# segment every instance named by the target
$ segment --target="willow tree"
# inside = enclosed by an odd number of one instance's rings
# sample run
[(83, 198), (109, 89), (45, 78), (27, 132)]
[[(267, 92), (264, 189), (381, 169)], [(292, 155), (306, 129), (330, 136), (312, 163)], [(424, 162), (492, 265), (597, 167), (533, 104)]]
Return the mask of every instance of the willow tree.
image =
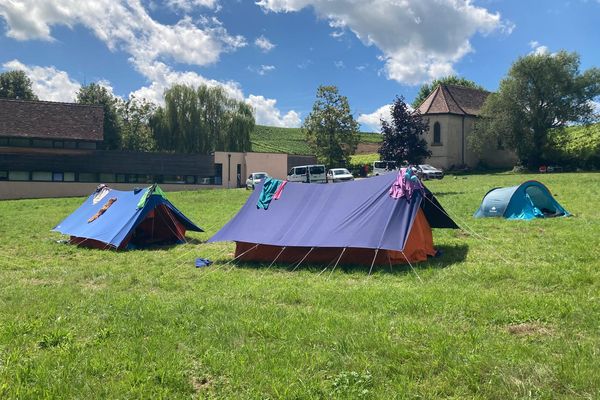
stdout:
[(252, 109), (246, 103), (229, 97), (223, 88), (203, 85), (196, 88), (185, 85), (175, 85), (166, 91), (164, 97), (165, 105), (157, 109), (151, 122), (157, 149), (178, 152), (207, 154), (213, 151), (251, 151), (250, 134), (254, 127), (255, 123)]

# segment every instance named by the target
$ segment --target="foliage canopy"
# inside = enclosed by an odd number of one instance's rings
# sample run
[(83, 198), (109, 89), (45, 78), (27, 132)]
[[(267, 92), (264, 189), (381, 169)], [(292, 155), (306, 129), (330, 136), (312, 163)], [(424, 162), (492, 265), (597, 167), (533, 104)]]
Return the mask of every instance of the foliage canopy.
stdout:
[(474, 149), (479, 150), (501, 143), (516, 152), (522, 163), (530, 168), (538, 168), (548, 150), (548, 132), (554, 128), (563, 128), (569, 124), (592, 122), (595, 118), (592, 100), (600, 94), (600, 69), (592, 68), (584, 72), (580, 72), (580, 59), (578, 54), (561, 51), (554, 54), (533, 54), (519, 58), (512, 66), (507, 75), (501, 82), (498, 92), (489, 95), (481, 111), (481, 117), (476, 126), (475, 134), (471, 136), (470, 144)]
[(32, 82), (24, 71), (16, 70), (8, 71), (0, 74), (0, 98), (16, 99), (23, 100), (38, 100), (37, 96), (33, 91), (32, 86)]
[(359, 125), (352, 116), (347, 97), (340, 95), (336, 86), (320, 86), (317, 90), (317, 98), (310, 113), (303, 123), (303, 129), (306, 134), (307, 141), (319, 160), (331, 167), (345, 164), (354, 153), (360, 140)]
[(428, 124), (417, 111), (411, 112), (405, 102), (403, 97), (397, 97), (390, 107), (391, 121), (381, 120), (381, 132), (383, 135), (383, 141), (378, 152), (381, 156), (382, 160), (396, 161), (399, 165), (407, 162), (410, 164), (421, 164), (425, 158), (429, 157), (431, 154), (427, 147), (427, 143), (423, 137), (424, 133), (428, 131)]
[(462, 77), (460, 77), (453, 75), (444, 77), (433, 80), (431, 83), (426, 83), (421, 86), (418, 93), (416, 98), (413, 101), (412, 106), (414, 109), (418, 108), (421, 104), (437, 87), (437, 86), (446, 84), (453, 85), (463, 86), (467, 87), (481, 90), (485, 90), (483, 87), (475, 83), (475, 82)]

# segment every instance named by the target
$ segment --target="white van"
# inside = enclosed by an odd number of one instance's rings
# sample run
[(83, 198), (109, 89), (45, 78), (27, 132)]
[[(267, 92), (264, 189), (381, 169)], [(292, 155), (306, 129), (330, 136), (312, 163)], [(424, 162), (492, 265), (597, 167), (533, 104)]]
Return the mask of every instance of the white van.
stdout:
[(288, 174), (287, 179), (288, 181), (293, 182), (318, 183), (326, 183), (326, 170), (324, 165), (306, 165), (304, 166), (299, 166), (291, 168)]
[(376, 161), (373, 163), (373, 167), (372, 174), (375, 176), (381, 175), (397, 170), (396, 162), (394, 161)]

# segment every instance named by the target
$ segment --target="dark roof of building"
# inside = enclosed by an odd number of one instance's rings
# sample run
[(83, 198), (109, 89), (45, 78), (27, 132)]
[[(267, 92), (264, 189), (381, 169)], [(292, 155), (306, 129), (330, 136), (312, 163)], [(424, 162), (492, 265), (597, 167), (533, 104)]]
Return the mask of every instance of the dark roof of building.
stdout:
[(46, 139), (76, 140), (99, 141), (103, 140), (103, 106), (41, 101), (29, 101), (6, 99), (0, 99), (0, 136), (7, 137), (16, 137)]
[(423, 102), (418, 108), (420, 114), (451, 114), (477, 116), (485, 101), (490, 92), (486, 91), (462, 86), (452, 85), (439, 85)]

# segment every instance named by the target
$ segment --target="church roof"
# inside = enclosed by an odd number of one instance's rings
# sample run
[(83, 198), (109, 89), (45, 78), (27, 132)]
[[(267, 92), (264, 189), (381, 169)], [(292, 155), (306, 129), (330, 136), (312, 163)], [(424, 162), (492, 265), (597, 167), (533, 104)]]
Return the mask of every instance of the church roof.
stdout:
[(477, 116), (486, 99), (490, 92), (456, 85), (439, 85), (423, 102), (417, 109), (422, 115), (429, 114), (451, 114)]

